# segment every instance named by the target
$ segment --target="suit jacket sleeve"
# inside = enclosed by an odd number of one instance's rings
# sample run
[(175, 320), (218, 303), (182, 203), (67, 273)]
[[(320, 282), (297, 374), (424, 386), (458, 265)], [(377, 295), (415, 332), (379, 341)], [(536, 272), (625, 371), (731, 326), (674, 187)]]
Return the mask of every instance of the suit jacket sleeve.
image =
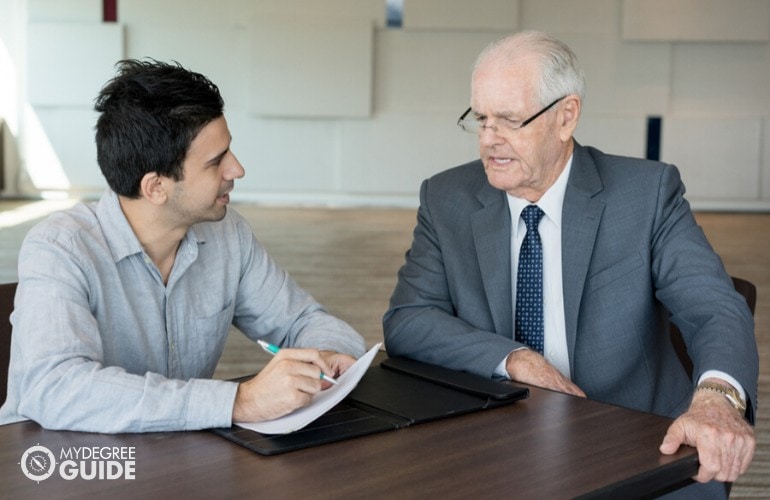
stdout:
[(670, 320), (679, 327), (694, 365), (692, 376), (695, 383), (706, 370), (720, 370), (736, 378), (745, 390), (748, 399), (747, 418), (753, 423), (756, 409), (758, 370), (758, 356), (754, 334), (754, 320), (744, 298), (737, 292), (719, 257), (713, 250), (701, 228), (694, 220), (688, 204), (684, 199), (684, 188), (677, 169), (670, 166), (663, 173), (659, 198), (660, 211), (656, 215), (659, 220), (652, 235), (652, 250), (651, 267), (655, 282), (655, 296), (671, 314)]
[[(420, 205), (411, 249), (406, 253), (406, 261), (398, 274), (398, 283), (391, 298), (390, 307), (383, 320), (385, 343), (390, 356), (404, 356), (490, 377), (495, 369), (512, 350), (522, 346), (512, 340), (512, 314), (510, 252), (510, 219), (504, 194), (489, 187), (480, 162), (474, 162), (423, 181), (420, 192)], [(488, 194), (488, 200), (480, 202), (475, 194), (479, 189)], [(489, 259), (478, 255), (487, 251)]]
[[(736, 378), (744, 388), (751, 402), (750, 420), (755, 406), (758, 369), (752, 317), (744, 299), (737, 293), (718, 255), (714, 252), (696, 221), (684, 196), (684, 187), (676, 167), (657, 162), (607, 155), (595, 149), (577, 146), (563, 207), (562, 260), (566, 333), (573, 381), (594, 399), (674, 417), (688, 408), (695, 381), (706, 369), (720, 370)], [(688, 378), (669, 340), (668, 323), (670, 318), (681, 330), (694, 366), (693, 379)]]

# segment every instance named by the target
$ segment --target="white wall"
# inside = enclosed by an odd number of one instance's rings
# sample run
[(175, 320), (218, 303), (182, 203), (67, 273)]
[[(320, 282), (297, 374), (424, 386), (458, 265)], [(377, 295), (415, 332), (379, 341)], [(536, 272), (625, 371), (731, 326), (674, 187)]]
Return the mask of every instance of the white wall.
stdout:
[(24, 101), (22, 76), (23, 68), (19, 67), (18, 61), (23, 60), (25, 35), (25, 21), (24, 0), (0, 0), (0, 165), (4, 181), (0, 195), (16, 192), (23, 182), (20, 178), (21, 160), (18, 149), (18, 141), (21, 124), (22, 105)]
[[(470, 70), (476, 54), (490, 41), (518, 28), (549, 31), (573, 46), (587, 73), (588, 92), (577, 140), (617, 154), (644, 156), (647, 116), (663, 117), (661, 160), (679, 165), (688, 188), (688, 197), (696, 208), (770, 210), (770, 0), (423, 0), (404, 0), (404, 28), (385, 29), (385, 0), (163, 0), (119, 0), (118, 24), (102, 24), (100, 0), (0, 0), (0, 4), (26, 5), (26, 94), (34, 112), (28, 123), (40, 122), (63, 175), (41, 176), (40, 155), (26, 154), (25, 171), (39, 189), (65, 188), (74, 194), (96, 194), (104, 185), (95, 162), (92, 102), (100, 86), (112, 75), (114, 62), (125, 56), (175, 60), (208, 76), (220, 86), (226, 101), (226, 114), (234, 137), (233, 148), (248, 172), (237, 185), (234, 199), (282, 203), (388, 205), (416, 206), (419, 182), (431, 174), (477, 157), (475, 141), (455, 128), (456, 117), (468, 106)], [(0, 22), (0, 38), (8, 32), (7, 22)]]

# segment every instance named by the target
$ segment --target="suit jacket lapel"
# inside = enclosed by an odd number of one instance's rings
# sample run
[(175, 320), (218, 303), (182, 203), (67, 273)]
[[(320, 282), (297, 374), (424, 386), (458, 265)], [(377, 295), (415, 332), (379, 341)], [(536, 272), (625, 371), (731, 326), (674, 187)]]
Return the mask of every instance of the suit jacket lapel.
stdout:
[(477, 196), (483, 207), (470, 216), (478, 263), (480, 267), (483, 285), (491, 312), (496, 332), (513, 339), (511, 271), (511, 226), (509, 210), (504, 193), (485, 183)]
[(575, 142), (573, 162), (563, 204), (562, 225), (562, 265), (565, 324), (570, 366), (574, 368), (574, 356), (579, 310), (589, 267), (599, 225), (605, 205), (603, 201), (594, 196), (604, 188), (593, 159), (584, 148)]

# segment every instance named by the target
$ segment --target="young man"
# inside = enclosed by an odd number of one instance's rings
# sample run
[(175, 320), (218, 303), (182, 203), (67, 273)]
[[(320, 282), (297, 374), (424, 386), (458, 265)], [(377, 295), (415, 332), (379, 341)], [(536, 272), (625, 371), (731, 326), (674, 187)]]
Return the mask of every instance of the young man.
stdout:
[[(331, 316), (274, 263), (256, 240), (246, 221), (227, 206), (234, 183), (245, 171), (230, 149), (231, 138), (218, 88), (204, 76), (175, 65), (152, 61), (121, 61), (117, 76), (102, 89), (95, 107), (100, 114), (96, 128), (98, 162), (110, 188), (97, 203), (83, 204), (54, 215), (31, 230), (22, 246), (19, 258), (19, 282), (13, 315), (12, 350), (7, 401), (0, 410), (0, 424), (31, 418), (47, 428), (103, 432), (134, 432), (184, 430), (229, 426), (234, 422), (273, 419), (309, 403), (313, 395), (329, 386), (320, 373), (333, 377), (345, 371), (364, 351), (364, 340), (347, 324)], [(283, 348), (256, 377), (241, 384), (211, 379), (231, 324), (254, 340), (263, 339)]]

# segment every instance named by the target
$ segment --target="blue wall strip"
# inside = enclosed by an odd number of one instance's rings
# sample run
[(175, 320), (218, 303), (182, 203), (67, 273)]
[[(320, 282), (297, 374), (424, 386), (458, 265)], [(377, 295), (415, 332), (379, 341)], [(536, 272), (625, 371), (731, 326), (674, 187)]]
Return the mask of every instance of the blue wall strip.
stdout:
[(662, 117), (650, 116), (647, 121), (647, 131), (646, 154), (646, 159), (656, 160), (660, 160), (661, 133), (662, 129)]

